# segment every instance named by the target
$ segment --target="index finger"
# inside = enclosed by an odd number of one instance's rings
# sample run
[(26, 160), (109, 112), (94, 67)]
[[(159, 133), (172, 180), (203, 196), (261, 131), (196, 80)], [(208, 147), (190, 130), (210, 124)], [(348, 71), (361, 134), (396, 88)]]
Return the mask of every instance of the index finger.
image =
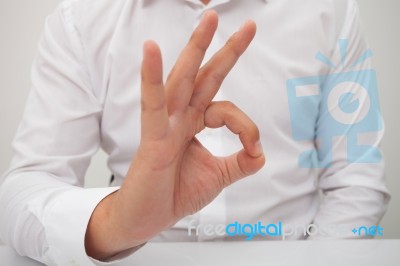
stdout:
[(220, 157), (218, 161), (221, 163), (222, 180), (224, 185), (226, 186), (236, 181), (261, 169), (265, 162), (265, 158), (262, 146), (260, 140), (260, 133), (255, 123), (242, 111), (233, 104), (229, 102), (212, 102), (206, 110), (205, 115), (205, 126), (212, 128), (217, 128), (225, 125), (230, 131), (238, 135), (243, 147), (243, 149), (233, 155), (226, 157)]

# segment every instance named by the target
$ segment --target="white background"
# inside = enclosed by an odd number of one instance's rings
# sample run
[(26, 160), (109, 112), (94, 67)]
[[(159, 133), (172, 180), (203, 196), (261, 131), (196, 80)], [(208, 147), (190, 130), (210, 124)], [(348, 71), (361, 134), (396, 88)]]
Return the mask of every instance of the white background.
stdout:
[[(400, 0), (358, 0), (360, 5), (364, 28), (374, 53), (374, 64), (378, 73), (381, 105), (386, 124), (386, 132), (383, 147), (387, 168), (387, 184), (392, 193), (392, 199), (388, 211), (381, 224), (384, 229), (385, 238), (400, 238), (400, 214), (399, 210), (400, 200), (400, 182), (398, 176), (400, 169), (399, 153), (400, 143), (400, 41)], [(12, 155), (11, 145), (10, 144), (22, 115), (24, 106), (30, 86), (29, 72), (31, 63), (36, 51), (38, 39), (42, 30), (46, 15), (52, 12), (60, 1), (54, 0), (42, 0), (38, 1), (26, 0), (0, 0), (0, 152), (0, 173), (6, 171)], [(106, 155), (100, 151), (94, 158), (87, 174), (87, 186), (95, 187), (108, 185), (109, 172), (106, 166)]]

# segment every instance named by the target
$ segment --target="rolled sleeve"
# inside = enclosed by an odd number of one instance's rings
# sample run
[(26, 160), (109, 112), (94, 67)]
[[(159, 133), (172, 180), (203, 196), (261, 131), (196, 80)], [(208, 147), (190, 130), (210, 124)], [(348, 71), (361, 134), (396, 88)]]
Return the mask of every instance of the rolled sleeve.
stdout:
[(101, 200), (118, 189), (118, 187), (110, 187), (108, 188), (84, 189), (74, 189), (66, 191), (57, 197), (48, 209), (44, 215), (44, 225), (46, 232), (49, 248), (49, 256), (48, 261), (56, 263), (60, 265), (77, 265), (104, 264), (90, 258), (86, 253), (84, 240), (86, 231), (91, 215), (98, 204)]
[(86, 255), (84, 241), (87, 225), (96, 206), (105, 197), (118, 189), (117, 187), (89, 189), (83, 189), (85, 175), (91, 158), (97, 151), (100, 145), (100, 123), (102, 112), (102, 104), (93, 92), (89, 73), (85, 61), (83, 46), (73, 20), (72, 5), (78, 1), (63, 1), (55, 12), (47, 18), (44, 31), (39, 44), (37, 55), (32, 68), (32, 89), (28, 99), (23, 117), (13, 142), (14, 155), (9, 170), (1, 177), (0, 196), (0, 238), (20, 254), (51, 265), (89, 265), (94, 262)]
[[(318, 160), (321, 167), (319, 174), (319, 187), (323, 193), (321, 205), (313, 223), (322, 226), (344, 226), (347, 231), (339, 235), (314, 235), (310, 239), (339, 237), (350, 238), (358, 237), (350, 231), (356, 226), (374, 226), (378, 225), (386, 210), (390, 197), (388, 190), (385, 185), (384, 163), (380, 149), (384, 131), (383, 119), (379, 109), (379, 103), (375, 73), (371, 66), (369, 48), (361, 29), (357, 2), (353, 1), (346, 1), (345, 20), (337, 36), (342, 43), (334, 49), (333, 57), (338, 61), (342, 61), (342, 70), (327, 70), (332, 79), (327, 78), (322, 89), (327, 103), (331, 94), (329, 82), (342, 82), (346, 88), (346, 92), (357, 93), (360, 87), (364, 87), (363, 92), (358, 94), (358, 109), (351, 113), (351, 120), (338, 123), (332, 119), (332, 113), (338, 113), (342, 107), (340, 100), (334, 104), (320, 107), (324, 111), (320, 114), (316, 127), (316, 139), (318, 150)], [(338, 117), (344, 121), (346, 116)]]

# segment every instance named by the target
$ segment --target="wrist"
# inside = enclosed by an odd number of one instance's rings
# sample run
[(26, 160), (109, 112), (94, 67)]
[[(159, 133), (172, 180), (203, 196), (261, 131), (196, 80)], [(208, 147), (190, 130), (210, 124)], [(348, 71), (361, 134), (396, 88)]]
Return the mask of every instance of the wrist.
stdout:
[(97, 260), (104, 261), (126, 250), (128, 250), (145, 243), (145, 241), (132, 241), (127, 234), (122, 231), (114, 221), (115, 218), (113, 212), (114, 201), (118, 191), (109, 195), (100, 202), (95, 209), (89, 221), (85, 237), (85, 247), (87, 255)]

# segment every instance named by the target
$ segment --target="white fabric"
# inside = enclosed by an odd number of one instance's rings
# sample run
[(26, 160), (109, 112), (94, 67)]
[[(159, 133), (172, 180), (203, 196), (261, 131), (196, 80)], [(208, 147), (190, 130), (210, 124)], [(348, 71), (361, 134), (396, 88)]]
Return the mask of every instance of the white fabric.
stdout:
[[(258, 25), (258, 32), (250, 47), (227, 78), (215, 99), (232, 101), (252, 118), (260, 128), (262, 142), (268, 159), (265, 167), (256, 174), (232, 185), (200, 212), (177, 223), (174, 228), (159, 235), (154, 241), (194, 240), (198, 241), (219, 239), (203, 233), (189, 237), (185, 228), (193, 221), (198, 224), (254, 223), (258, 221), (278, 222), (306, 225), (312, 223), (322, 225), (326, 224), (377, 225), (385, 211), (389, 196), (384, 184), (383, 164), (347, 164), (346, 159), (345, 138), (336, 139), (334, 165), (324, 171), (299, 167), (298, 159), (301, 152), (315, 148), (314, 140), (298, 142), (292, 136), (286, 84), (287, 79), (328, 74), (329, 68), (313, 58), (319, 50), (334, 62), (340, 62), (340, 52), (337, 45), (338, 39), (349, 39), (349, 61), (357, 58), (368, 48), (360, 29), (357, 6), (354, 0), (315, 0), (303, 1), (281, 0), (258, 0), (246, 1), (212, 0), (207, 7), (196, 0), (112, 0), (67, 0), (48, 18), (32, 70), (32, 88), (24, 116), (13, 143), (15, 154), (9, 170), (3, 175), (0, 193), (0, 238), (22, 254), (52, 265), (86, 265), (97, 262), (87, 257), (84, 247), (84, 235), (90, 216), (98, 202), (119, 187), (127, 171), (140, 139), (140, 68), (143, 42), (148, 38), (158, 42), (162, 50), (166, 76), (205, 10), (214, 8), (220, 15), (219, 29), (206, 56), (206, 60), (220, 48), (231, 34), (247, 19), (252, 18)], [(104, 149), (109, 155), (108, 166), (116, 178), (111, 188), (83, 189), (85, 172), (92, 156), (99, 148)], [(225, 129), (207, 130), (199, 134), (199, 138), (215, 155), (225, 155), (240, 149), (239, 140)], [(375, 134), (372, 138), (373, 145), (379, 145), (383, 134)], [(367, 70), (371, 65), (368, 60), (358, 67)], [(319, 188), (324, 192), (324, 199), (320, 201)], [(294, 235), (291, 239), (303, 239), (303, 235)], [(334, 237), (317, 235), (311, 238)], [(345, 237), (354, 237), (350, 232)]]

